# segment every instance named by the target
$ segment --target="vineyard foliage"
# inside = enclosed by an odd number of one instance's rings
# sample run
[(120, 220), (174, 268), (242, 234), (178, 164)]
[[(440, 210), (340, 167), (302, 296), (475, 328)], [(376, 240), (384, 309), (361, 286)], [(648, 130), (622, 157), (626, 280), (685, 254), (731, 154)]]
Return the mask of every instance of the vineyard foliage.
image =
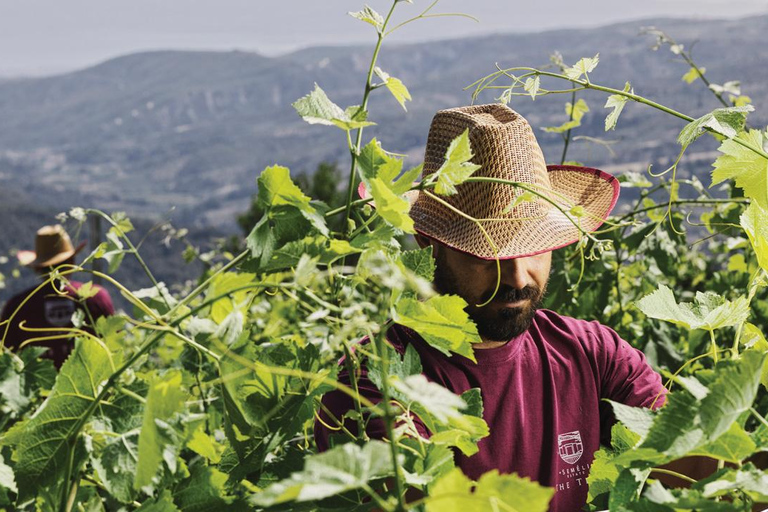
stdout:
[[(98, 320), (92, 330), (74, 329), (76, 348), (58, 373), (32, 341), (17, 354), (4, 349), (0, 358), (0, 507), (10, 510), (70, 511), (129, 510), (154, 511), (197, 510), (546, 510), (554, 491), (527, 479), (491, 471), (473, 483), (453, 463), (455, 449), (471, 456), (487, 432), (479, 389), (457, 395), (422, 377), (419, 357), (409, 349), (402, 358), (383, 339), (393, 321), (411, 327), (439, 351), (473, 357), (472, 343), (481, 341), (460, 297), (435, 295), (431, 287), (434, 265), (430, 250), (404, 250), (404, 235), (415, 233), (405, 193), (416, 189), (449, 196), (476, 171), (466, 133), (451, 144), (444, 166), (429, 181), (419, 181), (421, 167), (405, 168), (403, 159), (362, 134), (375, 121), (368, 111), (370, 93), (390, 93), (393, 108), (406, 108), (411, 98), (405, 83), (376, 66), (384, 38), (407, 24), (446, 13), (433, 13), (436, 4), (393, 27), (393, 11), (414, 8), (399, 0), (384, 15), (367, 6), (351, 16), (372, 26), (377, 38), (360, 105), (338, 106), (320, 84), (293, 104), (299, 115), (319, 129), (335, 129), (348, 144), (351, 163), (341, 206), (325, 204), (303, 193), (286, 168), (275, 164), (260, 173), (253, 228), (240, 255), (221, 252), (192, 289), (172, 295), (162, 282), (142, 290), (129, 290), (109, 276), (125, 258), (142, 258), (131, 240), (133, 227), (125, 216), (75, 208), (67, 216), (75, 223), (97, 214), (111, 223), (107, 240), (85, 260), (107, 259), (109, 273), (91, 272), (132, 304), (132, 311)], [(599, 55), (568, 65), (555, 54), (552, 67), (512, 67), (475, 81), (473, 96), (497, 88), (502, 103), (562, 93), (570, 97), (563, 125), (548, 129), (564, 138), (563, 162), (588, 106), (580, 91), (605, 93), (606, 131), (620, 126), (624, 109), (654, 108), (680, 119), (680, 154), (669, 170), (618, 176), (624, 187), (638, 189), (640, 198), (594, 233), (583, 233), (579, 244), (555, 253), (546, 306), (566, 315), (602, 321), (645, 352), (672, 391), (660, 410), (635, 409), (616, 403), (612, 443), (596, 452), (589, 479), (590, 508), (611, 511), (748, 510), (768, 500), (768, 478), (761, 454), (768, 451), (766, 328), (768, 324), (768, 157), (765, 131), (746, 125), (752, 102), (733, 84), (711, 84), (686, 49), (658, 30), (648, 29), (657, 42), (687, 64), (681, 87), (708, 86), (721, 106), (697, 120), (635, 93), (629, 83), (618, 89), (591, 82), (589, 75), (599, 64)], [(336, 432), (332, 449), (318, 454), (312, 433), (324, 392), (336, 389), (352, 396), (356, 408), (327, 428)], [(710, 184), (677, 177), (677, 164), (700, 136), (721, 141)], [(665, 464), (695, 454), (718, 460), (716, 472), (681, 489), (660, 483)], [(337, 378), (340, 358), (351, 376), (364, 359), (385, 400), (374, 404)], [(368, 439), (363, 426), (374, 417), (384, 418), (386, 439)], [(410, 413), (417, 413), (433, 434), (430, 439), (419, 437)], [(50, 279), (63, 280), (86, 267), (61, 266)], [(355, 193), (362, 181), (371, 198), (359, 199)], [(577, 223), (584, 210), (565, 211)], [(373, 342), (354, 348), (363, 335)]]

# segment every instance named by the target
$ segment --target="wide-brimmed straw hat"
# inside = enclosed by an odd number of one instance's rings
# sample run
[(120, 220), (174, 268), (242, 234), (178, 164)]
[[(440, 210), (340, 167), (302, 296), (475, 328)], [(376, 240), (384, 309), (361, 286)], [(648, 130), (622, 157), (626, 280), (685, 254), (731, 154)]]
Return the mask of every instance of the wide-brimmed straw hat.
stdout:
[(32, 267), (37, 269), (54, 266), (64, 262), (82, 250), (87, 242), (82, 242), (75, 248), (69, 236), (61, 225), (53, 225), (51, 226), (44, 226), (37, 231), (35, 242), (35, 251), (24, 250), (17, 253), (17, 258), (22, 265)]
[[(414, 191), (407, 197), (411, 203), (410, 212), (416, 231), (452, 248), (483, 259), (508, 259), (534, 255), (566, 246), (579, 240), (583, 231), (594, 231), (603, 223), (615, 205), (619, 194), (619, 183), (613, 176), (596, 169), (578, 166), (546, 165), (541, 149), (529, 124), (521, 115), (503, 104), (489, 104), (441, 110), (435, 115), (429, 132), (424, 159), (423, 179), (427, 179), (443, 165), (449, 145), (467, 129), (473, 155), (472, 162), (481, 166), (471, 177), (493, 178), (518, 182), (542, 196), (526, 196), (534, 200), (521, 202), (510, 208), (517, 197), (526, 192), (523, 188), (496, 182), (468, 182), (457, 186), (457, 194), (437, 197), (465, 215), (460, 214), (435, 199), (434, 192)], [(479, 220), (486, 234), (477, 224), (466, 216)]]

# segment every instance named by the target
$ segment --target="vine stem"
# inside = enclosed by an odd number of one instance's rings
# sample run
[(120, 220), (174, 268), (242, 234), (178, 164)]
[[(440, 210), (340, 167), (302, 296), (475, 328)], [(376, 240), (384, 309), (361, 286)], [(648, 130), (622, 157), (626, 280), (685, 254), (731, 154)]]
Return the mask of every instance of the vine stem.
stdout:
[(650, 472), (663, 474), (675, 477), (683, 480), (690, 483), (696, 483), (698, 481), (686, 475), (673, 471), (665, 469), (659, 468), (653, 468)]
[(118, 233), (120, 237), (125, 241), (129, 248), (129, 252), (134, 255), (143, 271), (148, 277), (157, 291), (160, 297), (168, 308), (171, 307), (167, 300), (166, 296), (161, 289), (159, 283), (154, 276), (146, 263), (140, 255), (137, 249), (127, 235), (111, 217), (102, 211), (94, 209), (90, 209), (87, 213), (93, 213), (103, 218), (112, 225), (112, 226)]
[(384, 406), (383, 410), (385, 426), (389, 442), (395, 476), (394, 482), (398, 505), (397, 510), (402, 512), (406, 512), (406, 506), (404, 498), (404, 491), (398, 459), (399, 449), (397, 445), (397, 441), (394, 436), (394, 418), (391, 410), (388, 378), (389, 372), (389, 362), (385, 355), (385, 351), (384, 346), (386, 334), (389, 328), (394, 322), (390, 318), (382, 327), (378, 336), (373, 336), (373, 338), (380, 364), (380, 368), (383, 375), (381, 388), (382, 400)]
[[(378, 31), (378, 38), (370, 64), (367, 76), (362, 102), (359, 111), (366, 111), (370, 94), (374, 88), (372, 82), (373, 75), (378, 57), (385, 35), (385, 31), (399, 0), (394, 0), (392, 5), (381, 27)], [(349, 234), (349, 223), (352, 206), (357, 166), (357, 159), (362, 141), (363, 127), (357, 129), (355, 145), (349, 147), (351, 158), (351, 165), (348, 185), (346, 206), (345, 211), (345, 228)]]
[[(503, 70), (503, 73), (516, 70), (521, 70), (528, 71), (537, 75), (546, 76), (576, 83), (584, 89), (590, 89), (599, 91), (628, 98), (638, 103), (644, 104), (683, 120), (689, 123), (695, 121), (695, 119), (671, 108), (631, 92), (595, 84), (586, 79), (573, 79), (562, 74), (550, 72), (528, 67), (516, 67)], [(768, 160), (768, 154), (761, 148), (754, 146), (748, 142), (736, 137), (728, 137), (728, 139), (755, 153)], [(478, 81), (468, 87), (478, 84), (478, 90), (485, 83)], [(715, 133), (710, 128), (706, 130)]]
[[(565, 162), (571, 138), (572, 129), (568, 129), (564, 137), (564, 144), (560, 163), (562, 166)], [(577, 89), (573, 89), (571, 99), (571, 110), (569, 118), (569, 122), (573, 120), (573, 116), (575, 109), (576, 97), (576, 93)]]

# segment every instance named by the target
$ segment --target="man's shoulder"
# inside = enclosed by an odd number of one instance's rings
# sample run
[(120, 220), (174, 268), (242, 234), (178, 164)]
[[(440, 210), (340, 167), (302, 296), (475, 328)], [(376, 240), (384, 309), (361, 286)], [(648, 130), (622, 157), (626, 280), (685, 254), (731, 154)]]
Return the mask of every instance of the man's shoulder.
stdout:
[(549, 335), (562, 336), (584, 345), (602, 344), (605, 340), (615, 340), (619, 338), (614, 330), (596, 320), (588, 320), (575, 318), (559, 314), (555, 311), (544, 309), (540, 309), (535, 313), (533, 324), (539, 332), (545, 335)]

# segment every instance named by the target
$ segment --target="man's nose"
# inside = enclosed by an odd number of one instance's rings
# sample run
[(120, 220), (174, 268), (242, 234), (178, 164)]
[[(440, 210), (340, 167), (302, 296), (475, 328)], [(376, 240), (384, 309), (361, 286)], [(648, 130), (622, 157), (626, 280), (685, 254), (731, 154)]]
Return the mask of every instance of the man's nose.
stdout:
[(528, 263), (525, 258), (515, 258), (513, 259), (501, 260), (501, 283), (511, 286), (517, 289), (522, 289), (529, 284), (528, 267)]

